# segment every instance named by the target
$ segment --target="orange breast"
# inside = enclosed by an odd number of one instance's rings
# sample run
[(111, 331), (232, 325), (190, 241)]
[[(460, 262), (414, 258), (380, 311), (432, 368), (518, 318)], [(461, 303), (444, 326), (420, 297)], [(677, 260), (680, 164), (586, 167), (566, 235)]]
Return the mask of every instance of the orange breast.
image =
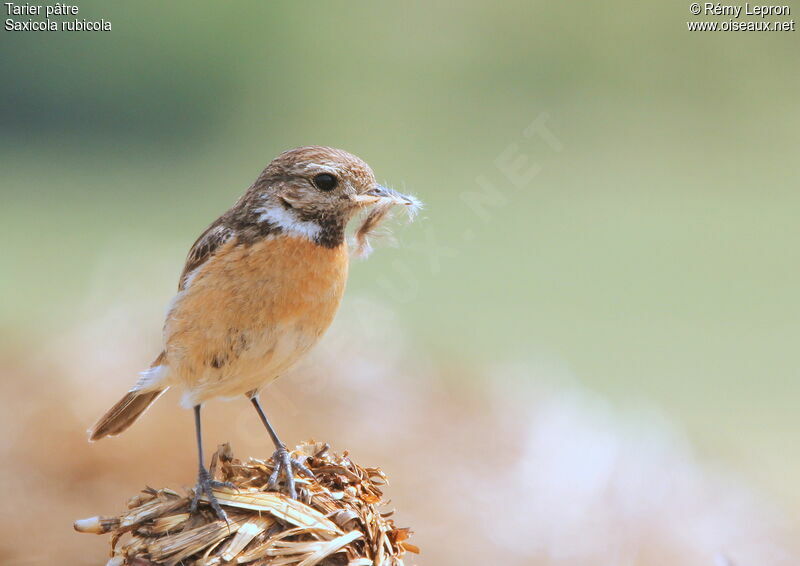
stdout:
[(333, 249), (320, 246), (304, 238), (289, 236), (276, 236), (249, 246), (239, 245), (234, 241), (226, 243), (194, 275), (186, 289), (179, 294), (165, 324), (165, 351), (172, 381), (189, 389), (192, 397), (187, 403), (198, 402), (211, 397), (236, 395), (259, 387), (285, 370), (317, 342), (333, 320), (344, 292), (348, 267), (348, 254), (345, 244)]

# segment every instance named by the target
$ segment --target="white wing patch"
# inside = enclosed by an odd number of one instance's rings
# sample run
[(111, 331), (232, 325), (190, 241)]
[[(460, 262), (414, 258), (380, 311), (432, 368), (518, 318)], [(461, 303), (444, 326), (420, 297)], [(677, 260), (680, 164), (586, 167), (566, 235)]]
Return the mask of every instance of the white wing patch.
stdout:
[(139, 373), (140, 378), (131, 390), (132, 391), (138, 391), (156, 389), (163, 386), (163, 382), (166, 378), (168, 373), (168, 368), (165, 364), (155, 366)]

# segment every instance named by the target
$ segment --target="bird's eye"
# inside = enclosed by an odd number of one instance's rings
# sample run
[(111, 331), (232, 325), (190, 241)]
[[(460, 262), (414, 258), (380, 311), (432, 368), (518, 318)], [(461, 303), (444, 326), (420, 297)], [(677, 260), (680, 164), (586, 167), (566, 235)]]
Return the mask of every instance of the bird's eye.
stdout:
[(330, 191), (334, 189), (337, 185), (338, 181), (336, 177), (330, 174), (324, 173), (316, 175), (313, 179), (313, 184), (319, 189), (323, 191)]

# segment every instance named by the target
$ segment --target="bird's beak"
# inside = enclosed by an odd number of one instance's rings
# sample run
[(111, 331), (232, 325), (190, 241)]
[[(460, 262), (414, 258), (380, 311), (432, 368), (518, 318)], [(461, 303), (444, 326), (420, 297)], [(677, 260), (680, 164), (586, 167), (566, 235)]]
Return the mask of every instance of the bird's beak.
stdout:
[(377, 184), (375, 187), (363, 193), (352, 195), (351, 198), (360, 205), (383, 204), (392, 204), (408, 206), (414, 208), (419, 208), (420, 202), (415, 197), (403, 194), (389, 188)]

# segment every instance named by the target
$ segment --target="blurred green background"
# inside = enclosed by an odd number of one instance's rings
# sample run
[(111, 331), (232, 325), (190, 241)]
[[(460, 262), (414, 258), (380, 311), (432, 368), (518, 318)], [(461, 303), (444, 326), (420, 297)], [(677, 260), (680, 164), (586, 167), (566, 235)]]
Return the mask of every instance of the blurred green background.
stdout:
[[(111, 20), (111, 33), (0, 33), (0, 228), (2, 235), (0, 330), (5, 348), (37, 354), (37, 345), (104, 309), (129, 301), (147, 305), (155, 336), (187, 250), (202, 229), (234, 201), (272, 157), (293, 145), (320, 144), (342, 147), (366, 159), (383, 182), (418, 195), (427, 205), (419, 223), (394, 229), (400, 247), (380, 246), (370, 261), (354, 265), (349, 292), (388, 304), (420, 353), (457, 369), (511, 359), (564, 366), (582, 383), (620, 405), (653, 405), (679, 423), (703, 454), (733, 468), (775, 497), (800, 505), (798, 434), (800, 306), (798, 299), (800, 72), (799, 33), (688, 33), (685, 3), (349, 3), (80, 2), (81, 18)], [(521, 156), (540, 170), (530, 181), (515, 186), (496, 164), (505, 151)], [(543, 120), (557, 143), (523, 133), (536, 118)], [(469, 206), (470, 193), (482, 193), (478, 177), (494, 185), (483, 207)]]

